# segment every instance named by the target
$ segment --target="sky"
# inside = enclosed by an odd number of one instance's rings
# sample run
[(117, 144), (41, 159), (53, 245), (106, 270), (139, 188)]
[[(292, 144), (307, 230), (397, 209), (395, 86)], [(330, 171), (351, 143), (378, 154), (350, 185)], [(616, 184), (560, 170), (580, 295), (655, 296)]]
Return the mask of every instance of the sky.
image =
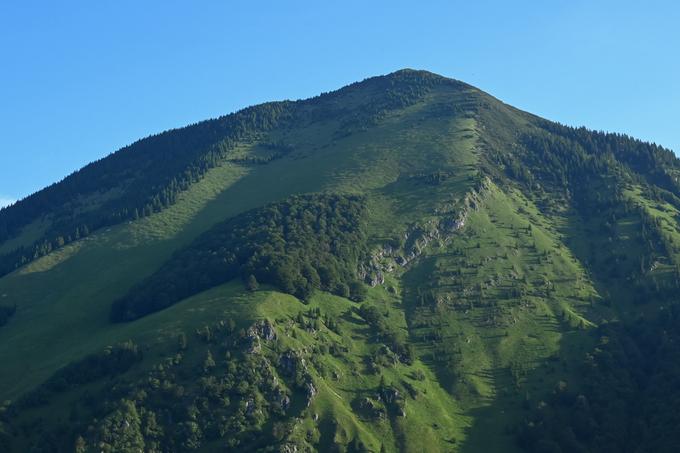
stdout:
[(229, 113), (265, 101), (310, 97), (374, 75), (385, 74), (405, 67), (424, 69), (470, 83), (519, 108), (562, 123), (624, 133), (680, 151), (680, 3), (672, 1), (583, 0), (515, 1), (326, 1), (154, 1), (63, 1), (1, 0), (0, 5), (0, 207), (57, 181), (84, 165), (147, 135)]

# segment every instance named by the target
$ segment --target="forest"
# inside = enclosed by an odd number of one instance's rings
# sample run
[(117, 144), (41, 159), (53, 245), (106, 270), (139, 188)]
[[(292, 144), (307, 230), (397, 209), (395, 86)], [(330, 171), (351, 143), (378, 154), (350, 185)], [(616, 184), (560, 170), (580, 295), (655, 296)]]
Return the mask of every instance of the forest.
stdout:
[(546, 399), (531, 409), (528, 416), (519, 428), (518, 443), (530, 453), (555, 452), (636, 452), (640, 451), (675, 452), (680, 444), (680, 433), (677, 428), (680, 421), (677, 409), (680, 398), (680, 304), (674, 303), (650, 317), (641, 316), (633, 324), (605, 323), (592, 333), (597, 339), (597, 346), (586, 355), (581, 366), (582, 380), (577, 386), (567, 382), (560, 382)]
[[(587, 262), (596, 276), (609, 284), (625, 285), (640, 303), (653, 299), (673, 300), (680, 289), (680, 267), (674, 265), (663, 279), (650, 278), (649, 268), (659, 260), (664, 260), (678, 252), (678, 246), (669, 237), (658, 217), (650, 215), (647, 204), (625, 192), (633, 185), (640, 187), (645, 198), (658, 205), (667, 203), (675, 209), (680, 209), (680, 187), (677, 182), (680, 171), (680, 163), (670, 150), (620, 134), (597, 132), (581, 128), (575, 128), (540, 120), (537, 128), (518, 134), (517, 153), (502, 152), (491, 140), (485, 143), (493, 167), (484, 169), (497, 177), (504, 177), (522, 185), (524, 190), (535, 200), (544, 212), (558, 214), (568, 205), (578, 222), (585, 225), (598, 218), (597, 224), (589, 238), (590, 246), (587, 254), (579, 257)], [(640, 226), (633, 238), (634, 249), (615, 250), (610, 245), (621, 232), (617, 225), (624, 219)], [(498, 175), (498, 167), (504, 169), (503, 175)]]
[(167, 307), (190, 296), (240, 276), (249, 289), (255, 289), (261, 283), (270, 284), (305, 301), (315, 289), (320, 289), (361, 301), (364, 292), (362, 283), (357, 280), (356, 270), (359, 262), (367, 252), (365, 224), (365, 207), (363, 199), (357, 196), (321, 195), (297, 196), (244, 213), (217, 225), (185, 249), (178, 252), (155, 273), (135, 287), (125, 296), (113, 303), (110, 318), (115, 321), (129, 321)]

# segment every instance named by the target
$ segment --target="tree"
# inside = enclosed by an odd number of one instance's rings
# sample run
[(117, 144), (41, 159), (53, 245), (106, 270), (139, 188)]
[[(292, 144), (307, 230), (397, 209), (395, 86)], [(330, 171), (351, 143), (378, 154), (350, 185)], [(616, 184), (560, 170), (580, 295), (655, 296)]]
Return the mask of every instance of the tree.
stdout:
[(87, 450), (87, 446), (85, 441), (82, 436), (78, 436), (75, 442), (75, 444), (74, 449), (75, 453), (85, 453)]
[(365, 286), (360, 282), (354, 279), (349, 285), (350, 299), (354, 301), (359, 302), (364, 301), (367, 295), (367, 290)]
[(257, 290), (259, 288), (259, 284), (256, 278), (253, 274), (250, 274), (247, 278), (245, 286), (248, 291), (253, 292)]
[(348, 298), (349, 298), (350, 294), (350, 289), (348, 285), (342, 282), (338, 282), (333, 289), (333, 293), (341, 297)]
[(208, 371), (216, 366), (216, 362), (215, 362), (211, 352), (209, 349), (203, 364), (204, 373)]
[(123, 400), (117, 410), (105, 417), (100, 426), (97, 433), (98, 442), (93, 442), (93, 447), (100, 451), (107, 452), (115, 452), (136, 453), (144, 450), (145, 445), (143, 436), (141, 432), (141, 422), (140, 417), (134, 402), (127, 400)]
[(183, 333), (185, 332), (181, 332), (178, 336), (178, 345), (180, 350), (185, 350), (187, 346), (187, 339), (185, 334)]

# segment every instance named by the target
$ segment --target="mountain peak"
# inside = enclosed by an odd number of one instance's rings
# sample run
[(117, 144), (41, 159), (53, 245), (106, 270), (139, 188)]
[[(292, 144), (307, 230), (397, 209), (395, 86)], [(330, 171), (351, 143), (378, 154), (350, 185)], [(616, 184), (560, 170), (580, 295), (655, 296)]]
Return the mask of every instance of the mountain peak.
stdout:
[(401, 68), (385, 75), (388, 77), (394, 76), (398, 77), (402, 76), (421, 77), (426, 78), (435, 77), (443, 79), (446, 79), (446, 77), (430, 71), (421, 69), (407, 68)]
[(680, 338), (680, 226), (680, 162), (671, 152), (622, 136), (565, 127), (513, 109), (466, 84), (428, 71), (405, 68), (305, 100), (266, 103), (138, 141), (0, 213), (0, 401), (14, 400), (7, 409), (0, 405), (0, 451), (72, 451), (75, 439), (80, 451), (232, 451), (512, 451), (519, 444), (527, 451), (675, 451), (677, 439), (660, 441), (677, 422), (677, 372)]
[(426, 70), (409, 68), (403, 68), (387, 74), (366, 79), (366, 80), (381, 79), (400, 82), (403, 83), (414, 83), (418, 84), (427, 83), (444, 83), (448, 82), (455, 83), (463, 83), (458, 80), (442, 76), (442, 75)]

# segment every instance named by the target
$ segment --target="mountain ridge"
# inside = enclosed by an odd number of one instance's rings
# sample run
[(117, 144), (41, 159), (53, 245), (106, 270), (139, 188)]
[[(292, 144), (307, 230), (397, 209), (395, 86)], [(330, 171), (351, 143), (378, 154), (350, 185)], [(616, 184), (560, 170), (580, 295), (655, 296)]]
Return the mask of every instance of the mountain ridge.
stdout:
[[(188, 161), (169, 162), (146, 175), (145, 167), (102, 174), (87, 184), (109, 181), (109, 193), (76, 197), (62, 186), (63, 211), (42, 211), (38, 202), (33, 208), (45, 226), (32, 221), (0, 248), (6, 259), (9, 248), (64, 231), (70, 234), (18, 262), (0, 280), (0, 306), (11, 312), (0, 329), (0, 358), (9, 365), (0, 379), (0, 398), (12, 400), (0, 414), (0, 446), (20, 451), (35, 447), (55, 451), (187, 450), (320, 451), (592, 451), (651, 445), (653, 411), (635, 422), (634, 397), (651, 409), (659, 401), (647, 380), (673, 394), (674, 375), (645, 365), (645, 378), (634, 370), (645, 353), (664, 361), (674, 355), (672, 317), (680, 283), (680, 162), (669, 150), (623, 136), (561, 126), (514, 108), (469, 85), (426, 72), (407, 70), (369, 79), (308, 100), (265, 104), (234, 113), (226, 137), (207, 126), (196, 136), (165, 142), (177, 156), (186, 145), (191, 156), (208, 156), (181, 180), (172, 175)], [(82, 224), (90, 216), (97, 221), (113, 206), (125, 206), (115, 194), (175, 178), (157, 202), (131, 210), (112, 223)], [(2, 210), (5, 226), (25, 222), (17, 209)], [(663, 326), (669, 342), (659, 347), (649, 337), (655, 326)], [(111, 324), (110, 313), (121, 300), (129, 314)], [(602, 374), (606, 363), (628, 380), (616, 381)], [(168, 157), (161, 146), (148, 153)], [(625, 408), (612, 414), (609, 402)]]
[[(230, 114), (169, 130), (141, 139), (89, 164), (58, 182), (0, 210), (0, 252), (17, 252), (16, 248), (7, 247), (6, 243), (23, 228), (35, 220), (36, 214), (59, 204), (60, 194), (58, 188), (68, 197), (78, 196), (87, 198), (87, 194), (105, 189), (110, 192), (127, 177), (131, 170), (142, 165), (142, 171), (150, 171), (151, 167), (193, 149), (193, 159), (191, 153), (179, 167), (167, 169), (173, 173), (171, 181), (155, 181), (155, 185), (167, 186), (158, 189), (133, 186), (134, 191), (146, 190), (145, 199), (135, 202), (130, 200), (117, 203), (115, 198), (108, 201), (107, 211), (96, 213), (105, 220), (90, 220), (86, 217), (73, 221), (69, 220), (65, 226), (57, 225), (55, 233), (32, 244), (19, 244), (30, 250), (22, 250), (19, 257), (13, 257), (12, 263), (3, 267), (3, 274), (34, 257), (29, 255), (42, 255), (66, 242), (86, 234), (91, 230), (157, 211), (172, 203), (178, 191), (184, 190), (206, 170), (225, 158), (225, 148), (229, 147), (230, 135), (247, 133), (248, 128), (266, 130), (279, 120), (277, 116), (290, 114), (289, 107), (295, 105), (304, 109), (306, 105), (320, 101), (327, 101), (357, 89), (374, 90), (378, 87), (385, 89), (383, 81), (393, 85), (395, 80), (408, 83), (409, 88), (427, 80), (439, 83), (449, 79), (422, 71), (402, 70), (388, 75), (369, 78), (334, 91), (304, 100), (269, 102), (246, 108)], [(194, 136), (174, 149), (178, 134)], [(88, 182), (95, 171), (104, 173), (103, 178)], [(175, 156), (159, 155), (158, 146), (164, 154), (170, 149)], [(12, 217), (22, 219), (19, 224), (11, 221)], [(151, 160), (141, 163), (149, 153)], [(181, 173), (189, 171), (189, 175), (182, 178)], [(71, 209), (83, 209), (78, 204)], [(223, 149), (209, 149), (216, 146)]]

